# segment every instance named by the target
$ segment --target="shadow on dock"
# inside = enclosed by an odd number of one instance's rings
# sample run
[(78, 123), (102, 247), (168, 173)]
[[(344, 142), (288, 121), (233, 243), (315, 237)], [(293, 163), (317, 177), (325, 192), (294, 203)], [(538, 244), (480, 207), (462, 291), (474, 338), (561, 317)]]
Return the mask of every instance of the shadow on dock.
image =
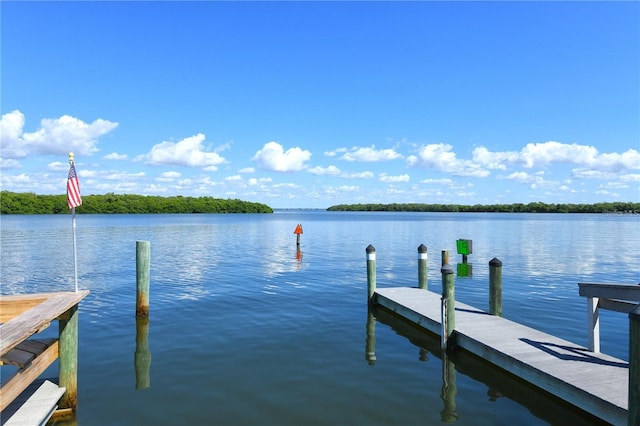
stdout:
[[(366, 358), (370, 365), (374, 365), (376, 360), (375, 347), (375, 327), (378, 322), (390, 327), (398, 334), (406, 338), (418, 348), (420, 361), (428, 361), (428, 352), (442, 360), (442, 392), (443, 408), (440, 413), (442, 423), (455, 423), (459, 417), (456, 407), (456, 372), (464, 375), (487, 386), (487, 399), (492, 402), (500, 398), (509, 398), (525, 408), (534, 416), (550, 424), (593, 425), (608, 425), (608, 423), (574, 407), (554, 396), (533, 386), (513, 375), (466, 351), (455, 351), (442, 357), (440, 337), (417, 326), (381, 306), (374, 306), (368, 313), (366, 343)], [(587, 361), (583, 353), (572, 355), (581, 360)], [(527, 343), (541, 345), (540, 341)], [(541, 347), (542, 350), (554, 350), (549, 348)]]
[(538, 349), (554, 356), (560, 359), (571, 361), (587, 362), (628, 369), (628, 364), (624, 362), (608, 361), (590, 355), (591, 352), (587, 349), (579, 347), (574, 347), (546, 342), (533, 341), (532, 339), (522, 338), (520, 340)]

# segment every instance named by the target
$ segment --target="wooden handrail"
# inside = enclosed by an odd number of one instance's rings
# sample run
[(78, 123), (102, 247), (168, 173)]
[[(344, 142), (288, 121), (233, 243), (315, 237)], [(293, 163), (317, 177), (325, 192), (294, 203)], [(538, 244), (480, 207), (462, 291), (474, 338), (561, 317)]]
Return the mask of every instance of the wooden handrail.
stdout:
[(587, 298), (587, 315), (588, 347), (591, 352), (600, 352), (599, 310), (600, 309), (605, 309), (619, 312), (628, 313), (632, 311), (640, 299), (640, 284), (598, 283), (578, 283), (579, 287), (579, 295)]

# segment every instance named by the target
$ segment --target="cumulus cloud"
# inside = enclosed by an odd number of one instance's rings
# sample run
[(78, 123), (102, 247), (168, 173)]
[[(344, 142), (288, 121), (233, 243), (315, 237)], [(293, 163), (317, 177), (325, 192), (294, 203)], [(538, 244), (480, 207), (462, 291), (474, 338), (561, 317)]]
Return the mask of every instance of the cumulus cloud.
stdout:
[(156, 181), (163, 182), (171, 182), (177, 179), (181, 176), (181, 173), (180, 173), (176, 171), (169, 171), (162, 173), (158, 178), (157, 176)]
[(383, 173), (379, 175), (379, 179), (381, 182), (390, 183), (409, 182), (410, 178), (408, 174), (405, 174), (397, 176), (390, 176), (384, 173)]
[(101, 119), (97, 119), (91, 123), (87, 123), (77, 118), (68, 115), (64, 115), (56, 119), (42, 119), (39, 128), (34, 132), (24, 132), (25, 117), (18, 109), (3, 115), (0, 121), (0, 144), (2, 148), (2, 157), (6, 159), (16, 159), (23, 158), (32, 153), (48, 155), (66, 155), (70, 150), (79, 156), (88, 156), (98, 151), (98, 139), (117, 127), (118, 123)]
[(120, 154), (116, 152), (113, 152), (113, 153), (106, 155), (102, 157), (103, 159), (112, 160), (127, 160), (128, 158), (127, 154)]
[(152, 147), (151, 151), (146, 156), (148, 163), (154, 165), (172, 165), (188, 167), (201, 167), (209, 171), (214, 171), (218, 169), (218, 165), (227, 162), (224, 158), (216, 152), (206, 151), (203, 145), (205, 138), (204, 134), (200, 133), (186, 138), (176, 143), (165, 141)]
[(374, 177), (375, 175), (373, 172), (369, 171), (365, 171), (363, 172), (359, 172), (343, 173), (339, 176), (343, 178), (353, 179), (351, 178), (366, 179), (370, 179)]
[(450, 173), (454, 175), (462, 176), (485, 177), (489, 175), (489, 171), (484, 168), (479, 164), (470, 160), (464, 160), (458, 159), (456, 155), (452, 150), (452, 146), (448, 144), (434, 144), (424, 145), (419, 148), (417, 155), (412, 155), (407, 158), (407, 165), (415, 167), (421, 167), (432, 168), (442, 172)]
[(325, 168), (319, 166), (308, 169), (307, 171), (315, 175), (338, 175), (340, 174), (340, 170), (336, 167), (332, 165), (329, 166)]
[(574, 164), (581, 167), (574, 169), (574, 174), (584, 177), (589, 175), (596, 176), (607, 171), (612, 172), (618, 172), (626, 170), (640, 170), (640, 152), (634, 149), (630, 149), (622, 153), (599, 153), (595, 147), (577, 144), (569, 144), (552, 141), (542, 143), (530, 143), (526, 145), (519, 151), (492, 152), (484, 147), (479, 147), (473, 150), (473, 159), (477, 164), (490, 169), (500, 169), (505, 170), (509, 164), (519, 165), (527, 169), (540, 168), (556, 163), (565, 163)]
[(311, 152), (302, 149), (298, 147), (291, 148), (285, 151), (279, 143), (273, 141), (264, 145), (262, 149), (257, 151), (252, 160), (257, 162), (262, 169), (280, 172), (285, 172), (298, 171), (305, 168), (305, 161), (309, 160), (311, 156)]
[(354, 147), (350, 149), (341, 148), (331, 152), (325, 152), (325, 155), (330, 156), (335, 156), (340, 153), (344, 154), (339, 158), (347, 161), (368, 162), (376, 162), (400, 159), (404, 157), (393, 149), (376, 149), (374, 145), (370, 147)]

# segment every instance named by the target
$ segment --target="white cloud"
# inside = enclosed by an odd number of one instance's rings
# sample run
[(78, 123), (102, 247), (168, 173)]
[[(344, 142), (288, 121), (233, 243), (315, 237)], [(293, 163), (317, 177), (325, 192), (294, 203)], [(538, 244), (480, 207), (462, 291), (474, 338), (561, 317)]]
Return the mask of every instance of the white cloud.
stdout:
[(17, 160), (11, 159), (5, 159), (0, 157), (0, 169), (17, 169), (22, 167), (22, 165)]
[(339, 152), (346, 152), (339, 158), (347, 161), (370, 162), (389, 161), (387, 160), (403, 159), (402, 155), (397, 152), (393, 149), (376, 149), (373, 145), (370, 147), (354, 147), (349, 150), (343, 148), (335, 151), (335, 153), (325, 153), (325, 155), (334, 155)]
[(242, 173), (253, 173), (255, 172), (255, 168), (251, 167), (248, 167), (241, 169), (237, 172)]
[(339, 176), (342, 178), (346, 178), (351, 179), (355, 178), (360, 179), (369, 179), (374, 178), (375, 174), (373, 172), (369, 171), (365, 171), (363, 172), (359, 172), (343, 173)]
[(379, 179), (381, 182), (392, 183), (405, 182), (409, 182), (410, 178), (408, 174), (401, 175), (397, 176), (390, 176), (384, 173), (383, 173), (379, 175)]
[(473, 150), (472, 157), (473, 161), (490, 169), (498, 169), (505, 170), (506, 166), (503, 162), (513, 162), (518, 160), (518, 153), (509, 151), (505, 152), (490, 152), (486, 147), (478, 147)]
[(217, 170), (218, 165), (226, 162), (226, 160), (216, 152), (205, 151), (203, 145), (205, 138), (204, 134), (200, 133), (186, 138), (176, 143), (165, 141), (152, 147), (151, 151), (146, 156), (148, 163), (154, 165), (174, 165), (188, 167), (201, 167), (206, 170), (213, 171)]
[(433, 168), (437, 170), (455, 175), (462, 176), (485, 177), (489, 175), (489, 172), (481, 167), (481, 165), (469, 160), (460, 160), (452, 150), (452, 146), (448, 144), (441, 144), (434, 144), (424, 145), (419, 148), (417, 155), (412, 155), (407, 158), (407, 164), (410, 166), (415, 166)]
[(128, 159), (128, 155), (126, 154), (120, 154), (116, 152), (113, 152), (113, 153), (106, 155), (102, 157), (103, 159), (112, 160), (126, 160)]
[(262, 169), (273, 171), (284, 172), (298, 171), (305, 168), (304, 162), (310, 159), (311, 153), (298, 147), (290, 148), (285, 152), (281, 144), (274, 141), (266, 143), (261, 150), (257, 151), (252, 160), (257, 162)]
[(420, 183), (429, 184), (439, 184), (448, 185), (453, 183), (453, 180), (448, 178), (442, 178), (440, 179), (425, 179), (421, 181), (420, 182)]
[(72, 150), (77, 156), (88, 156), (98, 151), (98, 139), (116, 128), (119, 124), (108, 120), (98, 119), (89, 124), (77, 118), (66, 115), (56, 119), (42, 119), (39, 128), (35, 132), (23, 133), (25, 120), (24, 116), (18, 109), (2, 116), (0, 123), (2, 158), (23, 158), (32, 153), (51, 155), (65, 155)]
[(169, 171), (162, 173), (158, 178), (157, 176), (156, 181), (163, 182), (171, 182), (177, 179), (181, 176), (181, 173), (174, 171)]
[(509, 151), (501, 152), (490, 152), (486, 147), (479, 147), (473, 150), (473, 160), (481, 165), (490, 169), (506, 169), (507, 164), (516, 164), (528, 169), (544, 167), (556, 163), (567, 163), (582, 166), (574, 170), (574, 174), (584, 177), (590, 174), (596, 177), (600, 174), (595, 172), (619, 172), (625, 170), (640, 170), (640, 152), (634, 149), (630, 149), (622, 153), (599, 153), (595, 147), (576, 144), (567, 144), (554, 141), (549, 141), (542, 143), (530, 143), (524, 146), (520, 152)]
[(340, 170), (336, 167), (332, 165), (329, 166), (325, 168), (319, 166), (308, 169), (307, 171), (315, 175), (338, 175), (340, 174)]

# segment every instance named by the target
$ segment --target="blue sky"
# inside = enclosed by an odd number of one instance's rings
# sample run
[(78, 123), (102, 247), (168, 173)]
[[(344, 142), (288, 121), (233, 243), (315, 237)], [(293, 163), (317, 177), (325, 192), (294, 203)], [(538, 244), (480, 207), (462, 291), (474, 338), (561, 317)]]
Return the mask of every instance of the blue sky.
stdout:
[(261, 202), (275, 208), (323, 208), (342, 203), (409, 203), (478, 204), (543, 202), (550, 203), (640, 202), (640, 3), (634, 2), (156, 2), (1, 2), (1, 188), (8, 191), (64, 194), (69, 151), (73, 151), (83, 194), (121, 193), (204, 196)]

